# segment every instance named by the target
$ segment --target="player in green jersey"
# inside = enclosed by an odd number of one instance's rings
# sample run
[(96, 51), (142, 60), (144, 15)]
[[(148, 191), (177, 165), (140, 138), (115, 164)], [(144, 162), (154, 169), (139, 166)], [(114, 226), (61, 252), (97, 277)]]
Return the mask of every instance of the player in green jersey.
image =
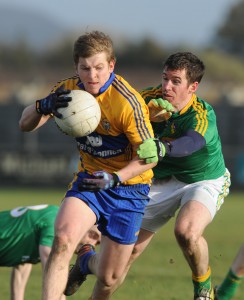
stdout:
[(220, 286), (219, 285), (216, 289), (216, 294), (215, 299), (218, 300), (229, 300), (233, 298), (236, 293), (238, 287), (244, 277), (244, 244), (242, 244), (238, 252), (231, 265), (230, 269), (227, 274)]
[[(54, 223), (59, 207), (52, 205), (37, 205), (33, 206), (19, 207), (9, 210), (0, 212), (0, 266), (8, 267), (12, 267), (11, 278), (11, 300), (24, 300), (25, 288), (32, 269), (32, 265), (41, 262), (43, 269), (45, 265), (50, 252), (54, 237)], [(81, 242), (96, 245), (100, 243), (101, 234), (94, 226), (87, 234)], [(64, 295), (62, 299), (65, 299)]]
[(164, 98), (173, 106), (173, 114), (168, 120), (161, 122), (152, 122), (155, 135), (158, 139), (149, 139), (140, 146), (137, 152), (141, 159), (145, 159), (146, 163), (158, 161), (157, 165), (154, 169), (154, 181), (150, 193), (151, 200), (146, 208), (138, 240), (136, 244), (131, 262), (142, 253), (153, 237), (156, 231), (173, 217), (178, 209), (174, 230), (177, 241), (191, 269), (194, 288), (194, 299), (214, 299), (211, 277), (211, 269), (209, 265), (209, 255), (207, 242), (203, 235), (205, 228), (210, 224), (229, 192), (230, 180), (230, 174), (226, 168), (221, 148), (221, 143), (217, 128), (215, 113), (211, 105), (197, 96), (196, 92), (205, 70), (205, 66), (201, 60), (190, 52), (180, 52), (171, 55), (164, 63), (162, 75), (162, 83), (158, 86), (145, 89), (142, 93), (143, 98), (152, 105), (164, 108)]
[[(175, 225), (175, 236), (191, 269), (194, 288), (194, 300), (214, 300), (214, 293), (211, 280), (211, 270), (209, 264), (208, 244), (203, 235), (205, 228), (210, 224), (229, 192), (230, 182), (230, 175), (225, 166), (220, 139), (217, 128), (215, 113), (211, 105), (197, 96), (196, 92), (205, 70), (203, 62), (191, 52), (181, 52), (171, 55), (165, 62), (163, 68), (162, 83), (158, 86), (145, 89), (141, 94), (148, 104), (150, 117), (156, 138), (146, 140), (138, 147), (137, 155), (147, 163), (153, 163), (158, 162), (157, 166), (153, 168), (154, 174), (154, 180), (149, 194), (150, 200), (145, 210), (140, 232), (127, 268), (114, 290), (120, 286), (131, 264), (144, 250), (152, 239), (156, 231), (170, 220), (178, 212)], [(97, 262), (97, 255), (93, 255), (93, 260), (88, 263), (91, 270)]]

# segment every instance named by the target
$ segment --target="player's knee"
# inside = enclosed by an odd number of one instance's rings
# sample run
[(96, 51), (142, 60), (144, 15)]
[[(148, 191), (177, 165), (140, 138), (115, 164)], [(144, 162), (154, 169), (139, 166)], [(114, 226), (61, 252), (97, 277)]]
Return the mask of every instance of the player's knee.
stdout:
[(135, 244), (131, 254), (131, 256), (129, 260), (129, 262), (130, 264), (139, 257), (142, 252), (143, 252), (142, 249), (139, 244)]
[(56, 234), (53, 242), (53, 246), (52, 248), (54, 253), (59, 254), (67, 252), (74, 252), (72, 244), (68, 236), (62, 234), (58, 234), (57, 236)]
[(195, 245), (198, 239), (198, 237), (192, 228), (186, 227), (176, 226), (174, 230), (175, 238), (176, 236), (177, 241), (181, 247), (186, 248), (190, 248), (194, 245)]
[(107, 289), (113, 289), (114, 286), (116, 286), (118, 281), (119, 281), (119, 277), (114, 273), (112, 274), (97, 274), (97, 278), (101, 285)]
[(53, 252), (57, 253), (58, 254), (66, 251), (68, 247), (66, 240), (66, 239), (62, 238), (64, 237), (59, 236), (55, 236), (53, 243)]

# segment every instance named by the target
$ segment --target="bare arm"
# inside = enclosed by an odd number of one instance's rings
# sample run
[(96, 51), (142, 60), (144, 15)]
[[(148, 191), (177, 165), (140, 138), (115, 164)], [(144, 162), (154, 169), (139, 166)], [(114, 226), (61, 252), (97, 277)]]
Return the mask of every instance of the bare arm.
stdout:
[[(11, 300), (24, 300), (25, 291), (26, 285), (30, 275), (32, 268), (32, 264), (26, 263), (25, 264), (21, 264), (14, 267), (13, 268), (11, 274)], [(40, 244), (39, 249), (39, 253), (41, 258), (42, 268), (44, 269), (46, 263), (51, 250), (51, 248), (46, 246), (41, 246)]]
[(50, 117), (49, 115), (45, 116), (38, 113), (37, 113), (35, 104), (34, 104), (27, 106), (23, 111), (21, 117), (19, 121), (19, 126), (21, 130), (27, 132), (32, 131), (40, 127), (48, 121)]
[[(145, 163), (144, 160), (139, 159), (137, 155), (134, 159), (129, 162), (125, 167), (115, 172), (110, 173), (103, 170), (94, 172), (92, 178), (84, 178), (80, 181), (79, 186), (79, 190), (83, 190), (96, 191), (104, 190), (115, 187), (121, 183), (125, 183), (132, 178), (138, 176), (143, 179), (144, 172), (153, 168), (157, 163), (155, 162), (151, 162)], [(150, 183), (150, 179), (148, 182), (149, 177), (144, 179), (147, 180), (143, 183)], [(148, 175), (152, 175), (152, 170)]]
[[(136, 156), (123, 168), (119, 170), (118, 170), (117, 174), (118, 173), (122, 182), (130, 179), (137, 176), (146, 171), (150, 169), (151, 169), (157, 165), (157, 163), (154, 163), (146, 164), (144, 160), (139, 158), (140, 157)], [(138, 145), (134, 145), (133, 148), (136, 151), (138, 147)]]
[(68, 103), (73, 99), (69, 96), (67, 96), (70, 92), (70, 90), (64, 90), (62, 85), (54, 92), (48, 95), (46, 98), (38, 100), (33, 104), (25, 108), (22, 114), (21, 118), (19, 122), (19, 126), (22, 131), (28, 131), (26, 132), (32, 131), (40, 127), (46, 123), (49, 119), (51, 114), (57, 117), (63, 117), (58, 111), (59, 108), (68, 106)]
[(10, 284), (11, 288), (11, 300), (24, 300), (25, 290), (28, 279), (32, 269), (32, 264), (26, 263), (25, 264), (21, 264), (16, 266), (12, 268), (11, 275), (11, 280)]
[(44, 270), (47, 260), (51, 251), (51, 247), (47, 246), (39, 245), (39, 252), (41, 260), (42, 268)]
[(139, 159), (137, 155), (132, 161), (130, 161), (128, 165), (121, 169), (116, 173), (118, 173), (120, 177), (122, 182), (130, 179), (134, 177), (139, 175), (147, 170), (151, 169), (158, 164), (156, 163), (145, 164), (144, 160)]

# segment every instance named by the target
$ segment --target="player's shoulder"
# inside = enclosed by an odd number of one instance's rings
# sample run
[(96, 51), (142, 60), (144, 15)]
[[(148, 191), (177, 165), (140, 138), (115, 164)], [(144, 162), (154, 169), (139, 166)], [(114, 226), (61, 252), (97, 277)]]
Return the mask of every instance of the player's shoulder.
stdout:
[(119, 107), (119, 104), (125, 108), (126, 106), (131, 108), (136, 106), (139, 103), (143, 104), (145, 103), (142, 97), (138, 91), (132, 86), (122, 77), (121, 76), (116, 74), (113, 81), (112, 86), (112, 91), (111, 95), (112, 97), (116, 97), (116, 102)]
[(64, 89), (68, 89), (72, 90), (79, 89), (78, 83), (79, 85), (80, 80), (78, 76), (79, 75), (75, 75), (64, 79), (59, 80), (53, 88), (51, 92), (53, 92), (55, 91), (62, 86)]
[(44, 214), (49, 217), (52, 218), (56, 218), (57, 212), (58, 214), (59, 207), (55, 205), (48, 205), (46, 209), (45, 208), (45, 212)]
[(39, 226), (41, 227), (44, 226), (49, 226), (53, 223), (56, 218), (59, 208), (58, 206), (54, 205), (47, 205), (47, 207), (38, 211), (35, 212), (37, 213), (32, 213), (32, 217), (31, 217), (34, 223), (36, 223), (43, 224)]
[(142, 91), (140, 93), (150, 92), (159, 93), (159, 92), (162, 93), (162, 84), (160, 84), (156, 86), (150, 86), (142, 89)]
[(145, 88), (141, 91), (140, 92), (141, 96), (146, 100), (154, 99), (159, 98), (163, 97), (162, 96), (162, 85), (160, 84), (157, 86), (152, 86)]
[(208, 111), (208, 113), (213, 112), (211, 113), (215, 114), (213, 106), (207, 101), (203, 99), (198, 96), (196, 96), (196, 100), (197, 104), (203, 108), (203, 109)]
[(195, 96), (195, 101), (196, 101), (202, 104), (203, 106), (208, 107), (212, 107), (210, 103), (206, 100), (202, 98), (197, 95), (192, 95)]
[(201, 123), (208, 124), (207, 128), (215, 127), (216, 125), (216, 115), (215, 111), (213, 107), (210, 103), (205, 100), (201, 99), (200, 97), (196, 96), (191, 106), (191, 108), (190, 113), (194, 114), (194, 119), (192, 119), (196, 121), (200, 124)]
[(47, 210), (52, 211), (58, 211), (59, 210), (59, 206), (55, 205), (48, 205), (47, 208)]
[(59, 206), (55, 205), (43, 204), (39, 204), (41, 205), (30, 206), (26, 207), (27, 210), (30, 215), (33, 215), (34, 218), (36, 215), (37, 219), (39, 215), (39, 217), (45, 216), (56, 215), (59, 209)]
[(127, 95), (128, 96), (133, 94), (137, 94), (138, 95), (139, 93), (128, 81), (121, 76), (117, 74), (116, 73), (112, 84), (116, 89), (117, 91), (123, 95)]

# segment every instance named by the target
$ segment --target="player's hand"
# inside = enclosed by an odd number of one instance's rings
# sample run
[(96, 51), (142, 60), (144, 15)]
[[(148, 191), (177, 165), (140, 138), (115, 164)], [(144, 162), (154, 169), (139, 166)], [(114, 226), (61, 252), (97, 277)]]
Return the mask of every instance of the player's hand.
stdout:
[(108, 173), (105, 171), (97, 171), (92, 174), (95, 177), (93, 178), (83, 178), (81, 183), (79, 185), (79, 190), (83, 190), (96, 192), (102, 190), (104, 190), (115, 187), (121, 183), (119, 176), (117, 173)]
[(68, 107), (68, 101), (69, 103), (72, 99), (73, 98), (66, 95), (70, 93), (70, 90), (64, 90), (62, 85), (53, 93), (49, 94), (46, 98), (39, 100), (36, 101), (36, 111), (40, 114), (47, 115), (52, 114), (58, 118), (62, 118), (62, 114), (57, 111), (58, 109), (59, 108), (64, 107)]
[(150, 119), (150, 121), (155, 122), (160, 122), (168, 120), (172, 115), (173, 111), (174, 113), (174, 108), (172, 104), (166, 100), (162, 99), (163, 98), (160, 98), (156, 99), (152, 99), (148, 104)]
[(151, 138), (146, 140), (138, 147), (137, 151), (137, 155), (138, 155), (140, 159), (144, 159), (147, 164), (152, 163), (154, 163), (162, 160), (166, 153), (166, 150), (164, 144), (157, 139), (153, 138)]

